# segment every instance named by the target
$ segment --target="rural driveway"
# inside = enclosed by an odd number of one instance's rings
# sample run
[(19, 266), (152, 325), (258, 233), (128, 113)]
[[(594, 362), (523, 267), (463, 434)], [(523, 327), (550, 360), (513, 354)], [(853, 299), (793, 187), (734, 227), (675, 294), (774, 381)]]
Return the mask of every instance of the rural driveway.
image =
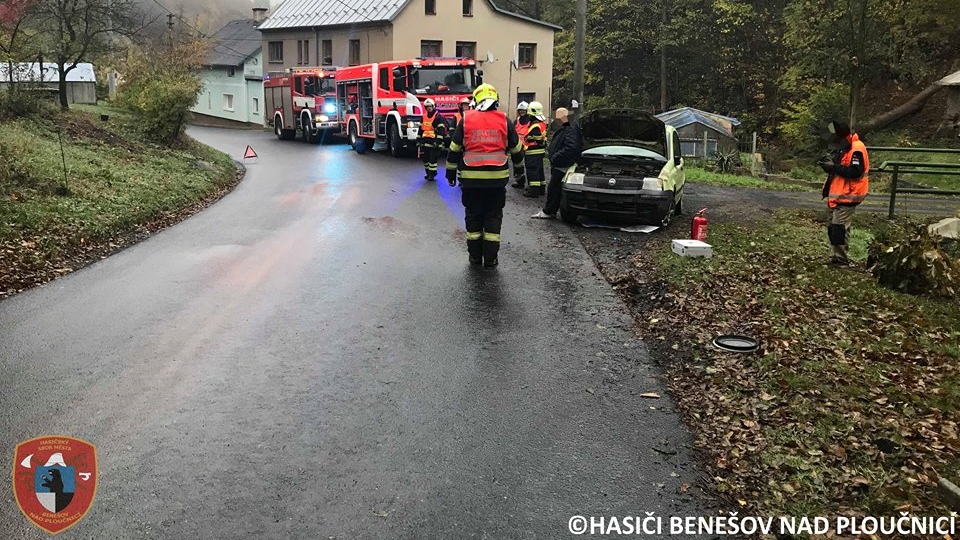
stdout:
[[(0, 302), (0, 445), (10, 467), (17, 442), (47, 434), (71, 435), (98, 445), (100, 483), (92, 511), (68, 533), (69, 538), (498, 539), (566, 538), (570, 516), (703, 515), (705, 502), (695, 486), (700, 473), (690, 458), (689, 440), (641, 341), (631, 332), (631, 318), (568, 226), (527, 219), (534, 205), (510, 189), (499, 269), (470, 268), (466, 260), (458, 189), (424, 181), (420, 164), (379, 154), (355, 155), (347, 146), (278, 141), (267, 133), (194, 128), (191, 135), (240, 159), (248, 142), (260, 155), (236, 190), (203, 212), (132, 247), (66, 277)], [(0, 536), (10, 540), (44, 537), (17, 511), (7, 474), (0, 481)]]

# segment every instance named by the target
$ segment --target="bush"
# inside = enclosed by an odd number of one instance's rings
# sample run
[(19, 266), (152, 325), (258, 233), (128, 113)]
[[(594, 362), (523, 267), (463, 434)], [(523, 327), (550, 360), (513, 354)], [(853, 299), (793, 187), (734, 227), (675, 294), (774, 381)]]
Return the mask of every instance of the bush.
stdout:
[(949, 298), (956, 298), (960, 292), (960, 265), (946, 253), (938, 243), (938, 239), (930, 235), (925, 226), (921, 226), (909, 237), (899, 241), (880, 238), (869, 247), (868, 264), (873, 274), (882, 285), (914, 295), (928, 295)]
[(177, 140), (185, 128), (189, 110), (195, 103), (202, 86), (198, 71), (203, 62), (205, 46), (201, 41), (178, 46), (172, 50), (165, 48), (155, 48), (151, 51), (133, 50), (129, 53), (123, 70), (124, 82), (119, 91), (118, 101), (120, 105), (137, 113), (141, 117), (145, 134), (156, 142), (171, 143)]

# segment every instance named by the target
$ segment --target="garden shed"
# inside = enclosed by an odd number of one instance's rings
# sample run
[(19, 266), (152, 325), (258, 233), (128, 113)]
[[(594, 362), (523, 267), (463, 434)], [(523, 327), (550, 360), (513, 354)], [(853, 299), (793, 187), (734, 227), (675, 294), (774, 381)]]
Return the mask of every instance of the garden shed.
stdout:
[(727, 153), (737, 151), (738, 143), (733, 131), (741, 123), (738, 119), (689, 107), (683, 107), (655, 115), (666, 124), (676, 128), (680, 137), (684, 157), (704, 157), (704, 143), (706, 139), (706, 156), (715, 156), (719, 147), (721, 152)]
[[(16, 84), (23, 84), (54, 93), (58, 92), (59, 78), (58, 66), (54, 63), (45, 63), (41, 64), (34, 62), (32, 63), (0, 63), (0, 90), (6, 90), (10, 84), (10, 69), (12, 65), (13, 79)], [(89, 63), (79, 63), (77, 67), (67, 73), (67, 101), (71, 104), (96, 104), (97, 100), (96, 87), (96, 81), (93, 64)]]
[(947, 123), (951, 124), (955, 127), (960, 127), (960, 70), (938, 81), (937, 84), (945, 86), (947, 91), (947, 107), (945, 115), (945, 119)]

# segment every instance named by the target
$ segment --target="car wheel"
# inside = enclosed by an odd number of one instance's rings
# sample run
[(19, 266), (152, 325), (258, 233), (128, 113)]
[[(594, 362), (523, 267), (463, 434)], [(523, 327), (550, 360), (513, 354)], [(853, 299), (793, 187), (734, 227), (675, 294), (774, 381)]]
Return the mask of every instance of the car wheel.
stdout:
[(665, 214), (660, 223), (661, 227), (665, 228), (669, 227), (670, 224), (675, 213), (676, 209), (675, 203), (672, 203), (670, 209)]
[(388, 122), (388, 139), (389, 149), (392, 156), (398, 158), (403, 156), (404, 150), (404, 146), (396, 122)]
[(579, 214), (571, 208), (567, 202), (565, 197), (563, 197), (559, 210), (559, 214), (562, 221), (569, 224), (576, 224), (579, 217)]

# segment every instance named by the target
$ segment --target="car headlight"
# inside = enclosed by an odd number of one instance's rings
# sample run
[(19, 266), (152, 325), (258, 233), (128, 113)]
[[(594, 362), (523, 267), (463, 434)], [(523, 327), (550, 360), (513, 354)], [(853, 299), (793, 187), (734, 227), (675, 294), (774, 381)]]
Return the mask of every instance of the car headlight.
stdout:
[(648, 177), (643, 179), (642, 190), (659, 191), (663, 191), (663, 183), (662, 179), (658, 178), (652, 178)]
[(324, 112), (328, 114), (335, 114), (337, 110), (336, 105), (333, 103), (326, 103), (324, 106)]
[(571, 185), (581, 185), (584, 183), (584, 179), (585, 175), (582, 173), (569, 173), (566, 178), (565, 183)]
[(315, 117), (315, 121), (319, 123), (324, 123), (329, 121), (329, 117), (326, 115), (316, 115)]

